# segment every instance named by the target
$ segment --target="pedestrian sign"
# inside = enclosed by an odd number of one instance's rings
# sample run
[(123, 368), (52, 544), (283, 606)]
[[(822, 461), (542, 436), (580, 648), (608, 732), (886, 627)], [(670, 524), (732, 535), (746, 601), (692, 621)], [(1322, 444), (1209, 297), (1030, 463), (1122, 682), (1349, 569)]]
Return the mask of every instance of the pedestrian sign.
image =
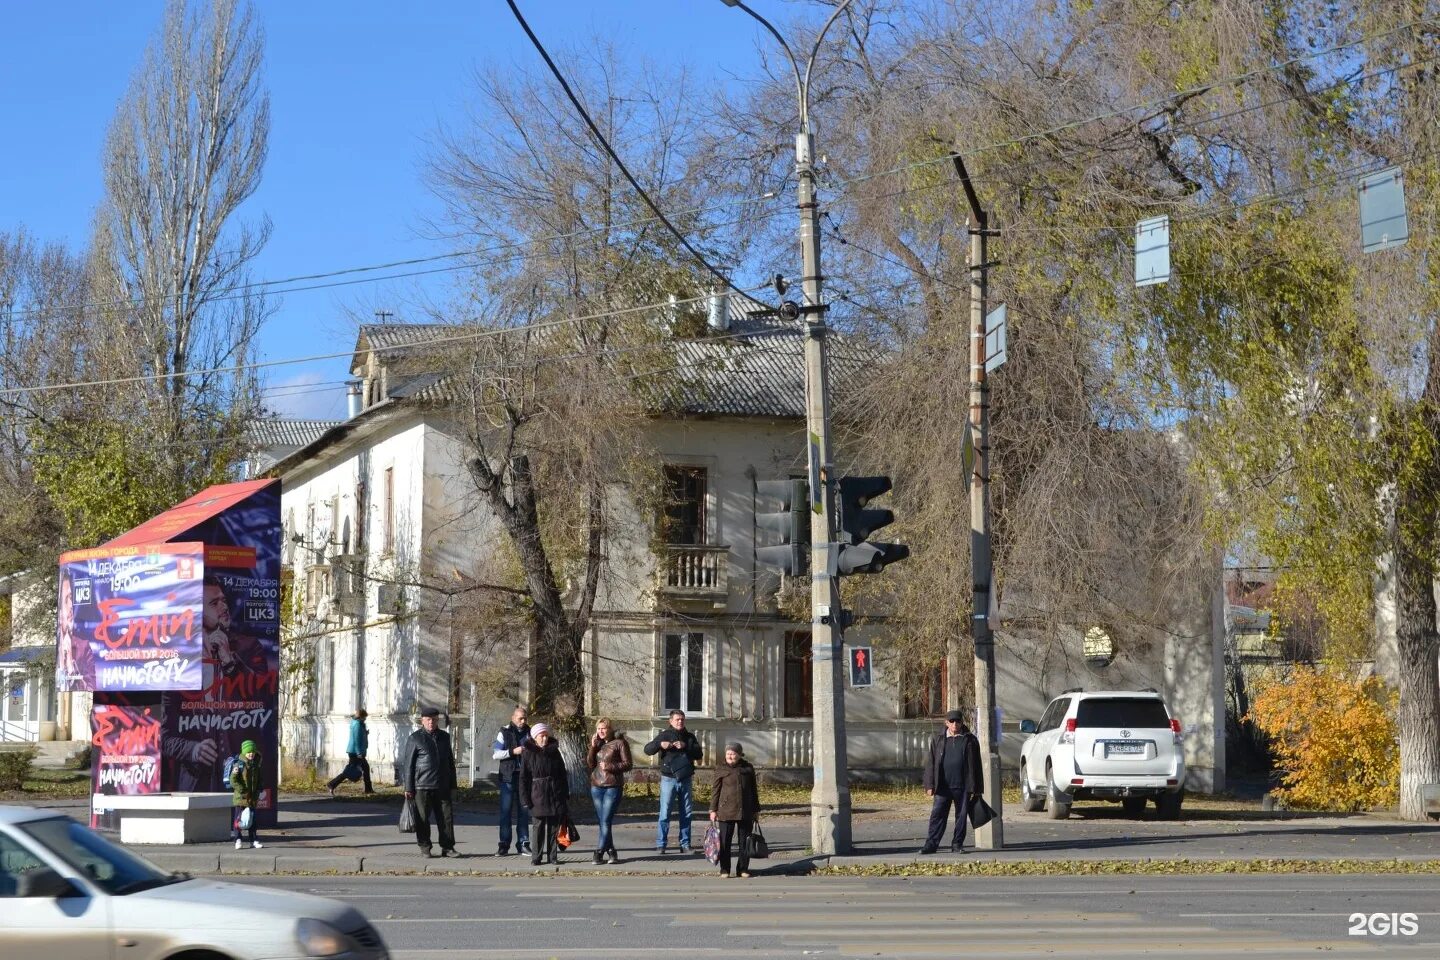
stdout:
[(856, 688), (871, 686), (873, 681), (873, 673), (872, 652), (870, 646), (849, 647), (850, 686)]

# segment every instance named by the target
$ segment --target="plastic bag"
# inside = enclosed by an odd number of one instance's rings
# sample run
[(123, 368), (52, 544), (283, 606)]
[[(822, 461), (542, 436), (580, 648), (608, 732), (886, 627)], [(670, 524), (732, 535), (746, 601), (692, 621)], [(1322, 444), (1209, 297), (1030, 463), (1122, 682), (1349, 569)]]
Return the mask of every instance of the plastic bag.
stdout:
[(360, 765), (356, 762), (351, 762), (346, 765), (341, 775), (346, 781), (353, 782), (359, 781), (362, 776), (362, 771)]
[(253, 815), (252, 810), (249, 806), (245, 806), (241, 811), (237, 820), (237, 826), (239, 830), (244, 831), (251, 829), (253, 822)]
[(567, 819), (560, 828), (557, 833), (557, 843), (563, 849), (567, 849), (579, 842), (580, 836), (579, 832), (571, 820)]
[(401, 833), (416, 833), (416, 817), (413, 800), (407, 797), (402, 804), (402, 810), (399, 821), (399, 829)]
[(968, 811), (969, 819), (972, 827), (977, 829), (989, 823), (995, 816), (995, 812), (985, 800), (978, 794), (974, 794), (969, 804)]
[(720, 856), (720, 833), (718, 828), (713, 822), (708, 828), (705, 834), (703, 844), (703, 851), (707, 860), (714, 864), (719, 862)]

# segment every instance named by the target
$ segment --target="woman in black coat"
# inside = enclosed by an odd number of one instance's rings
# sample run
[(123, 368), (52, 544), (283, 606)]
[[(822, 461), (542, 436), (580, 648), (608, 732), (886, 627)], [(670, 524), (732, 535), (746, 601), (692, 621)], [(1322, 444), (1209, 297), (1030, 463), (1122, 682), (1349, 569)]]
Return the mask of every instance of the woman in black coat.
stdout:
[(557, 739), (551, 735), (547, 724), (539, 723), (532, 727), (521, 765), (521, 796), (528, 798), (532, 819), (532, 864), (537, 866), (546, 861), (553, 864), (558, 862), (557, 836), (559, 830), (568, 819), (568, 777)]

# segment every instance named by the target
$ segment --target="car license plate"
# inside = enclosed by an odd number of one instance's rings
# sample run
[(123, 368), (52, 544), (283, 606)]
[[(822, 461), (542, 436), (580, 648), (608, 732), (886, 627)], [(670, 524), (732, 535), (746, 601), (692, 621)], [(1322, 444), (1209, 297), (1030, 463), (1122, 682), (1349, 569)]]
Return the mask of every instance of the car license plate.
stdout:
[(1107, 743), (1107, 756), (1124, 755), (1138, 755), (1144, 753), (1145, 748), (1144, 743), (1134, 742)]

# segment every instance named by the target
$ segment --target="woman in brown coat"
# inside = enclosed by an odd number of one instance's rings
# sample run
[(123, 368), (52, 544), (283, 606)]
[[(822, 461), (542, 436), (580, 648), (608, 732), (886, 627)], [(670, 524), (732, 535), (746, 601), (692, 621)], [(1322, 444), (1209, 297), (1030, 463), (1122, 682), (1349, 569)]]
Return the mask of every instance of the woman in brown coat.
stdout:
[(592, 862), (599, 864), (608, 856), (610, 863), (619, 863), (612, 836), (612, 825), (624, 789), (624, 774), (632, 769), (631, 751), (625, 733), (612, 733), (612, 723), (607, 717), (597, 720), (596, 733), (591, 738), (586, 757), (586, 764), (591, 773), (591, 795), (598, 822), (597, 843)]
[[(737, 742), (726, 743), (725, 762), (717, 767), (712, 788), (710, 808), (710, 821), (719, 823), (720, 835), (720, 850), (719, 865), (722, 876), (749, 877), (749, 840), (760, 809), (757, 784), (754, 768), (744, 757), (742, 745)], [(731, 861), (730, 846), (738, 827), (739, 849), (735, 874), (730, 873)]]

